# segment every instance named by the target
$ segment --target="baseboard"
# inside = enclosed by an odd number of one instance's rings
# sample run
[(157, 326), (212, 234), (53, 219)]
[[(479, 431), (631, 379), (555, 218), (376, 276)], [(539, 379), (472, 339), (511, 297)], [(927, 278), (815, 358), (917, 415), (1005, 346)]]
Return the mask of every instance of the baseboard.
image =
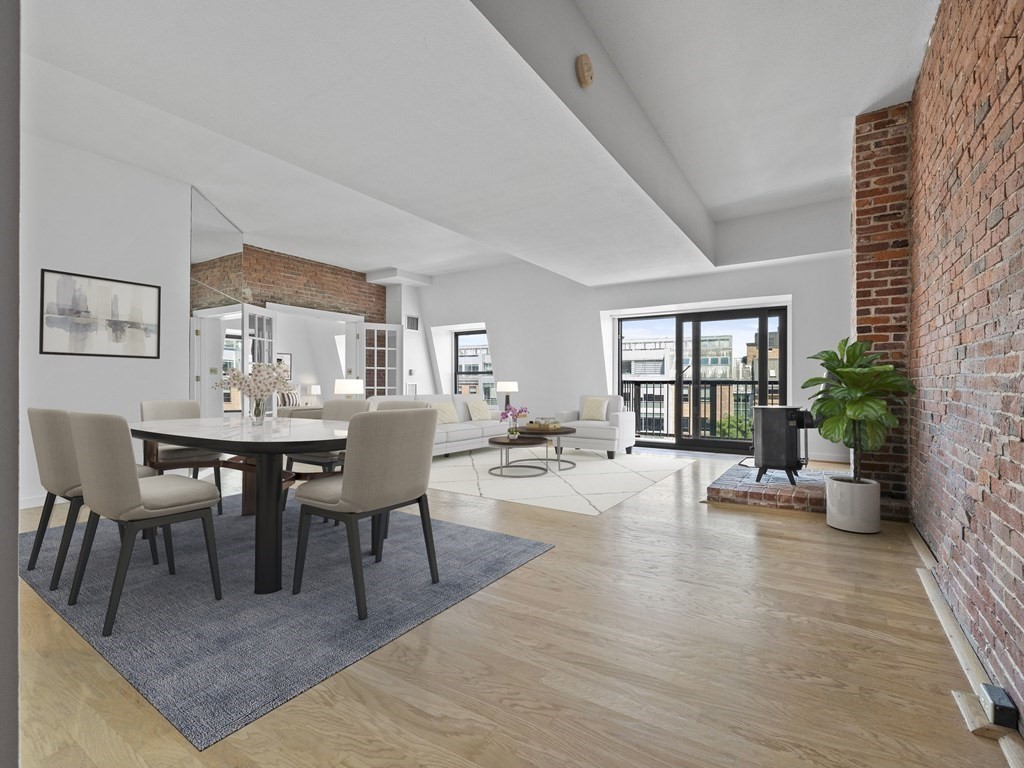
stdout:
[[(1010, 768), (1024, 768), (1024, 740), (1019, 731), (996, 727), (989, 723), (982, 712), (981, 717), (986, 722), (982, 723), (977, 714), (981, 708), (977, 701), (977, 695), (982, 684), (991, 684), (991, 680), (940, 591), (930, 568), (919, 568), (917, 571), (934, 611), (972, 689), (971, 693), (952, 691), (969, 730), (980, 737), (997, 739)], [(916, 530), (911, 534), (911, 540), (917, 534)], [(929, 550), (928, 558), (934, 561)], [(922, 540), (921, 545), (927, 551)]]
[(43, 506), (45, 500), (46, 494), (44, 493), (33, 496), (19, 497), (18, 505), (19, 511)]

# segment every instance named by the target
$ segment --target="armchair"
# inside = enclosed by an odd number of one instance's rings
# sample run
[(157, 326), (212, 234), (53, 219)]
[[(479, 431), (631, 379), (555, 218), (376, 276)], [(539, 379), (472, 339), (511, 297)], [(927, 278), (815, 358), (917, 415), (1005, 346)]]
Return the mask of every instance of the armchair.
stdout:
[(562, 447), (570, 447), (606, 451), (609, 459), (614, 459), (616, 452), (624, 450), (627, 454), (631, 453), (636, 441), (635, 434), (635, 416), (632, 412), (623, 410), (623, 397), (616, 395), (583, 395), (580, 399), (580, 405), (578, 410), (556, 412), (556, 418), (563, 426), (575, 428), (576, 433), (562, 437), (561, 441)]

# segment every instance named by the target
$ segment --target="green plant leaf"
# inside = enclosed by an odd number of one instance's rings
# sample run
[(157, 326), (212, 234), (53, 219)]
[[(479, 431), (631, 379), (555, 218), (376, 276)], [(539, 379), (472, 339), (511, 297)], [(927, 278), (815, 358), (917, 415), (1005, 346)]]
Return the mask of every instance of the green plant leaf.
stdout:
[(844, 441), (850, 422), (844, 414), (829, 416), (822, 421), (818, 428), (821, 435), (829, 441), (839, 443)]
[(846, 414), (848, 418), (855, 420), (877, 420), (888, 414), (888, 408), (885, 401), (876, 397), (860, 397), (848, 403), (846, 407)]

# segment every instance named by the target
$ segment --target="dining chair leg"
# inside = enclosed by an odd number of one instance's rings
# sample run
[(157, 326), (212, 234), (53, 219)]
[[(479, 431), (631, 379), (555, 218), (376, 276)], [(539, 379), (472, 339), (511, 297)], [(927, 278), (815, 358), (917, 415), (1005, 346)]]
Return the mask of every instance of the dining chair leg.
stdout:
[(371, 516), (371, 522), (372, 547), (371, 552), (375, 557), (375, 562), (381, 563), (384, 538), (383, 534), (384, 530), (384, 519), (387, 513), (386, 512)]
[(390, 519), (391, 510), (384, 513), (383, 522), (383, 538), (387, 538), (389, 533), (389, 529)]
[(148, 539), (151, 553), (152, 562), (155, 566), (159, 564), (159, 558), (156, 540), (156, 527), (148, 528), (143, 531), (143, 537)]
[(222, 492), (221, 485), (221, 470), (220, 466), (214, 466), (214, 478), (215, 486), (217, 487), (219, 495), (217, 505), (218, 513), (217, 511), (218, 516), (223, 514)]
[(289, 488), (285, 487), (287, 488), (282, 488), (281, 494), (281, 498), (280, 509), (283, 516), (286, 509), (288, 500)]
[(56, 499), (56, 494), (48, 492), (45, 499), (27, 567), (29, 571), (34, 570)]
[(359, 534), (358, 519), (347, 515), (345, 521), (353, 579), (353, 584), (355, 592), (357, 607), (358, 620), (364, 620), (367, 616), (365, 591)]
[(111, 633), (119, 604), (131, 557), (135, 539), (139, 529), (135, 523), (128, 523), (126, 527), (125, 536), (122, 540), (112, 588), (101, 636), (108, 637)]
[(212, 515), (212, 510), (206, 510), (202, 516), (202, 520), (210, 569), (214, 588), (215, 600), (222, 600), (222, 593), (216, 544)]
[(123, 541), (125, 533), (125, 527), (124, 523), (118, 522), (117, 524), (119, 536), (119, 541)]
[(311, 514), (307, 511), (304, 505), (300, 511), (299, 526), (295, 565), (293, 575), (293, 588), (292, 593), (297, 594), (300, 592), (304, 570), (311, 519)]
[(83, 502), (82, 496), (72, 497), (68, 512), (49, 588), (52, 592), (58, 588), (67, 555)]
[(91, 510), (89, 516), (86, 526), (83, 538), (81, 551), (79, 557), (68, 603), (70, 605), (76, 605), (78, 596), (84, 575), (99, 519), (99, 515)]
[(430, 570), (432, 583), (439, 583), (439, 577), (431, 525), (427, 496), (425, 494), (419, 498), (418, 503)]
[(199, 467), (197, 466), (192, 468), (192, 473), (191, 477), (194, 479), (198, 479), (199, 473)]
[(175, 569), (171, 528), (170, 524), (161, 526), (163, 532), (166, 558), (167, 558), (168, 572), (171, 575), (175, 575)]
[(322, 473), (331, 473), (334, 471), (335, 463), (332, 462), (322, 465)]
[(290, 456), (287, 460), (286, 465), (286, 471), (293, 471), (294, 461)]

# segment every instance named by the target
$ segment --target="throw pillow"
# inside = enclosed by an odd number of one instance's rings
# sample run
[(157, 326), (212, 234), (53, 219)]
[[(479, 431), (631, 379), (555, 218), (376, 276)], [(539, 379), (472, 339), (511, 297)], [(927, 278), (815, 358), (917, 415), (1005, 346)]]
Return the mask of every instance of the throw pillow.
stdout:
[(585, 397), (583, 400), (580, 419), (586, 421), (605, 421), (606, 417), (608, 398), (602, 397)]
[(299, 405), (298, 393), (294, 391), (284, 392), (278, 393), (278, 407), (294, 407)]
[(466, 400), (470, 416), (472, 421), (493, 420), (493, 416), (491, 412), (490, 407), (486, 401), (482, 400)]
[(454, 403), (450, 402), (431, 402), (430, 407), (438, 411), (438, 424), (450, 424), (459, 422), (455, 408)]

